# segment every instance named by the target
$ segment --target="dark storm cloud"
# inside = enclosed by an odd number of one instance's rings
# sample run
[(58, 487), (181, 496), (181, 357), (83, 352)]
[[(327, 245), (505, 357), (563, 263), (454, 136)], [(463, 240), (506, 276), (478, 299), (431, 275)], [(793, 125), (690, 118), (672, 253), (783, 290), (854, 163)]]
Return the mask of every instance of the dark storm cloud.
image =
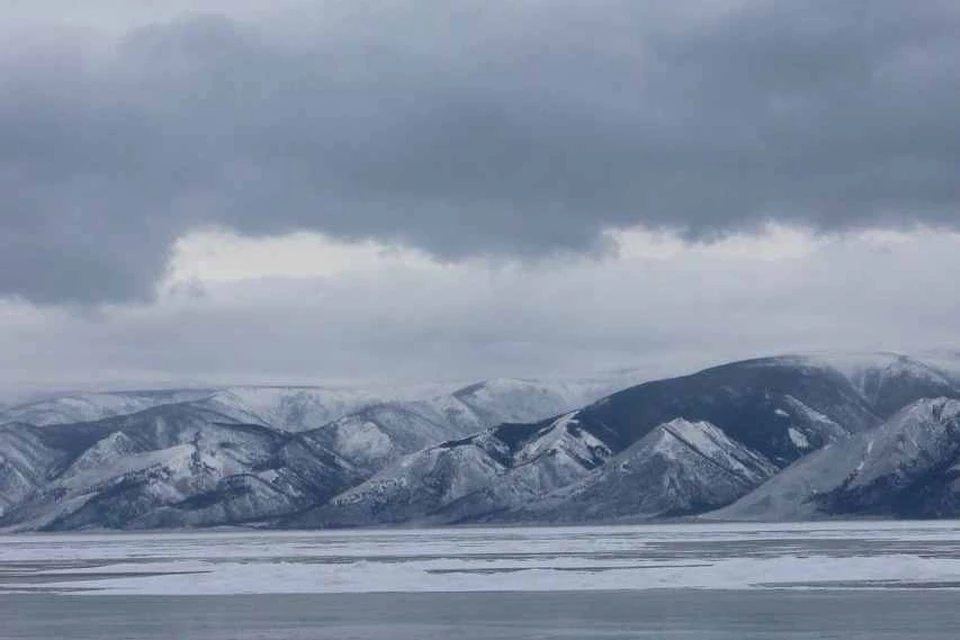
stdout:
[(216, 16), (192, 16), (130, 32), (110, 58), (83, 59), (67, 47), (13, 47), (0, 54), (0, 295), (20, 295), (38, 302), (121, 300), (149, 296), (175, 238), (198, 226), (223, 225), (254, 236), (309, 228), (343, 238), (371, 238), (417, 246), (449, 260), (472, 255), (536, 256), (557, 251), (596, 251), (604, 229), (641, 224), (707, 237), (776, 220), (831, 230), (921, 223), (960, 226), (960, 11), (954, 2), (882, 0), (716, 3), (520, 1), (458, 3), (455, 8), (425, 1), (412, 3), (331, 3), (255, 26)]

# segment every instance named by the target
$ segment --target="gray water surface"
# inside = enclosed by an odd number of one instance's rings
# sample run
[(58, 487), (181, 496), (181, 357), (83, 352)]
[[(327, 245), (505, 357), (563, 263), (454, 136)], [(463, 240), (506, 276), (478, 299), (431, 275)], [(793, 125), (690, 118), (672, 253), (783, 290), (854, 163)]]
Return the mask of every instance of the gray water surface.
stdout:
[(0, 638), (13, 640), (96, 639), (162, 640), (177, 639), (218, 640), (508, 640), (562, 638), (617, 640), (631, 638), (654, 638), (668, 640), (836, 639), (851, 640), (956, 640), (960, 629), (960, 591), (706, 591), (684, 590), (628, 591), (417, 594), (249, 595), (180, 597), (172, 596), (112, 596), (0, 595)]

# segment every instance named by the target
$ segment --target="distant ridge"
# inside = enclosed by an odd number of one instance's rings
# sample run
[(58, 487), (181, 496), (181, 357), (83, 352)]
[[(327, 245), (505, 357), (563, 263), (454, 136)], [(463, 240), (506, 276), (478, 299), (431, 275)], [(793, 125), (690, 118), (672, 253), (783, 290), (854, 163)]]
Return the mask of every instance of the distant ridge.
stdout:
[(819, 354), (759, 358), (724, 364), (682, 377), (644, 382), (637, 372), (562, 381), (495, 379), (438, 392), (397, 388), (378, 394), (364, 388), (290, 387), (246, 387), (74, 394), (6, 408), (0, 415), (0, 527), (10, 530), (136, 529), (237, 524), (260, 527), (338, 527), (412, 523), (438, 525), (471, 522), (629, 522), (697, 516), (719, 519), (795, 519), (844, 516), (945, 517), (960, 515), (960, 365), (944, 353), (927, 361), (898, 354)]

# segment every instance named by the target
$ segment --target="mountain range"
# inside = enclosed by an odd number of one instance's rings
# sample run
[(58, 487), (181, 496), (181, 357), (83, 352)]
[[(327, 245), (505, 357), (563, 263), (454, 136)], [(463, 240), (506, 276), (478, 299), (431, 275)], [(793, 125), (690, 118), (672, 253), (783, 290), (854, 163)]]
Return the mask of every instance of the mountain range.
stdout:
[(238, 387), (62, 395), (0, 410), (0, 527), (6, 530), (134, 529), (231, 525), (290, 528), (316, 528), (407, 524), (636, 522), (668, 518), (771, 520), (840, 517), (945, 517), (960, 514), (960, 357), (913, 358), (895, 354), (820, 354), (766, 358), (730, 363), (680, 377), (646, 382), (638, 371), (566, 381), (492, 380), (454, 389), (436, 385), (398, 388)]

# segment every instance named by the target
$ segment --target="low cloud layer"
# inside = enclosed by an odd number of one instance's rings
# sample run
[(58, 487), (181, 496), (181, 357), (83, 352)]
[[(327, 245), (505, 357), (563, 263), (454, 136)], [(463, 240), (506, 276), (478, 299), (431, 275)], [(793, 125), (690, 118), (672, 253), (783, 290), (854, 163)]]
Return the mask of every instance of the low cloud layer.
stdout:
[(617, 367), (637, 368), (654, 376), (677, 374), (722, 361), (776, 353), (819, 350), (916, 352), (931, 348), (956, 348), (960, 307), (954, 274), (960, 273), (960, 233), (871, 234), (826, 241), (791, 232), (769, 234), (756, 241), (744, 237), (708, 247), (634, 243), (622, 257), (601, 260), (573, 259), (532, 266), (446, 265), (391, 257), (387, 268), (367, 269), (363, 252), (344, 248), (344, 259), (321, 277), (234, 280), (231, 267), (244, 256), (220, 254), (212, 280), (172, 283), (154, 304), (107, 306), (83, 315), (60, 309), (41, 309), (25, 304), (0, 304), (0, 391), (78, 387), (151, 386), (160, 383), (293, 383), (349, 381), (468, 381), (495, 376), (580, 376)]
[(453, 263), (476, 255), (527, 258), (605, 251), (606, 230), (639, 226), (674, 229), (693, 238), (713, 238), (775, 220), (827, 231), (924, 225), (960, 228), (960, 79), (960, 8), (947, 0), (816, 0), (804, 3), (745, 0), (673, 2), (495, 0), (454, 4), (419, 0), (415, 2), (322, 2), (252, 19), (250, 11), (183, 16), (136, 28), (76, 33), (45, 29), (43, 14), (18, 16), (30, 28), (12, 34), (0, 62), (0, 295), (42, 303), (98, 303), (149, 299), (166, 271), (174, 243), (191, 230), (220, 226), (250, 237), (311, 230), (346, 240), (370, 239), (419, 249)]

